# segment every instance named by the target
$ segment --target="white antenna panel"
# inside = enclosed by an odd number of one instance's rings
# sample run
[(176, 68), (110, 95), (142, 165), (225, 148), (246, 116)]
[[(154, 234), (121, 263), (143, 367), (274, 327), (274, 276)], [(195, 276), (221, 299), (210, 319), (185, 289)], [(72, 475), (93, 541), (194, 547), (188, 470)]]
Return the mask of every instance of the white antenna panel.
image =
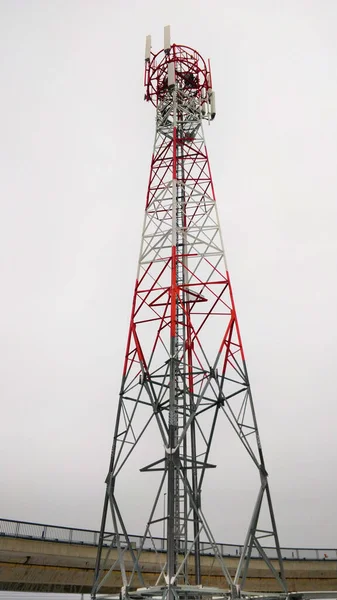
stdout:
[(168, 65), (168, 87), (170, 88), (174, 87), (175, 83), (175, 66), (174, 62), (169, 62)]
[(167, 53), (169, 51), (171, 46), (170, 37), (170, 25), (164, 27), (164, 49)]
[(215, 92), (213, 90), (210, 96), (210, 101), (211, 115), (211, 119), (215, 119), (214, 118), (216, 114), (215, 96)]
[(150, 60), (151, 52), (151, 35), (147, 35), (149, 36), (146, 36), (145, 55), (145, 60), (148, 61)]

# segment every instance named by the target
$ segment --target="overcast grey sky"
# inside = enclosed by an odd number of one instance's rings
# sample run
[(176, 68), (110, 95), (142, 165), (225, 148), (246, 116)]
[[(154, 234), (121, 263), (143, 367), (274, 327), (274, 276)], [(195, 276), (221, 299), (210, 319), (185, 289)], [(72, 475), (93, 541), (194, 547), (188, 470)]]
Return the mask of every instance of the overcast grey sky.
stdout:
[[(99, 524), (137, 261), (148, 173), (154, 134), (154, 108), (143, 102), (144, 35), (152, 32), (154, 49), (161, 49), (163, 25), (171, 24), (173, 41), (194, 47), (212, 60), (213, 82), (217, 95), (217, 116), (212, 126), (205, 128), (223, 232), (282, 545), (336, 546), (336, 481), (337, 235), (337, 39), (336, 35), (337, 3), (333, 0), (174, 0), (163, 2), (148, 0), (0, 0), (0, 278), (0, 378), (1, 402), (0, 472), (1, 490), (0, 517), (96, 528)], [(251, 477), (242, 458), (218, 442), (216, 449), (217, 475), (209, 484), (206, 503), (217, 540), (242, 543), (252, 508)], [(135, 511), (134, 485), (125, 479), (125, 505), (132, 534), (142, 530), (142, 492), (138, 490)]]

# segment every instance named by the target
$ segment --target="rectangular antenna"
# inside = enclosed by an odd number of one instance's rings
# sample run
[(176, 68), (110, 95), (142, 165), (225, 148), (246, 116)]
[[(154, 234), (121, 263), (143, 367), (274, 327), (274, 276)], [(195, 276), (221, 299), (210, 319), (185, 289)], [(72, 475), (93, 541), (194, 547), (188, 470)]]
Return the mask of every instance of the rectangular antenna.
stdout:
[(211, 118), (213, 120), (215, 118), (216, 112), (215, 95), (215, 93), (213, 90), (212, 93), (210, 95), (210, 100)]
[(146, 37), (145, 54), (145, 61), (150, 61), (151, 51), (151, 35), (147, 35)]
[(172, 89), (174, 87), (175, 83), (175, 66), (174, 62), (169, 62), (168, 65), (168, 85), (169, 89)]
[(170, 25), (164, 27), (164, 48), (165, 52), (169, 52), (171, 46), (170, 37)]

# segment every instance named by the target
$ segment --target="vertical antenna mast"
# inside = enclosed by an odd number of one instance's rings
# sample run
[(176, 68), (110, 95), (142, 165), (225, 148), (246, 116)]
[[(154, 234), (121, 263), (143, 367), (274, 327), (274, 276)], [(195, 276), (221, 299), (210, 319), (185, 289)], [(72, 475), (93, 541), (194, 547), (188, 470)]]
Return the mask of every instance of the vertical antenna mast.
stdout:
[[(282, 591), (287, 591), (276, 526), (255, 412), (221, 235), (209, 162), (201, 121), (215, 118), (215, 99), (210, 68), (198, 52), (186, 46), (171, 44), (169, 27), (164, 28), (164, 49), (154, 55), (151, 48), (151, 37), (147, 35), (145, 51), (145, 99), (156, 108), (156, 128), (141, 244), (110, 464), (107, 479), (92, 598), (110, 589), (113, 569), (120, 569), (123, 583), (121, 598), (142, 598), (157, 597), (170, 600), (207, 597), (232, 598), (244, 595), (244, 586), (253, 552), (265, 561)], [(260, 480), (260, 487), (235, 575), (231, 575), (202, 509), (202, 487), (214, 465), (210, 461), (213, 436), (220, 419), (234, 430), (238, 439), (238, 451), (247, 451)], [(141, 468), (141, 472), (156, 472), (158, 480), (144, 533), (136, 549), (131, 542), (123, 511), (123, 490), (118, 487), (121, 472), (133, 464), (134, 451), (147, 438), (152, 445), (152, 426), (162, 443), (153, 447), (153, 461)], [(149, 544), (157, 551), (166, 550), (155, 587), (144, 580), (140, 563)], [(214, 556), (224, 581), (221, 589), (202, 586), (201, 545)], [(269, 560), (260, 543), (262, 537), (275, 547), (276, 563)], [(156, 528), (166, 522), (166, 540), (158, 540)], [(106, 533), (106, 523), (109, 515), (115, 532), (111, 540)], [(260, 525), (262, 503), (266, 504), (267, 524)], [(108, 540), (111, 546), (107, 553), (102, 551)]]

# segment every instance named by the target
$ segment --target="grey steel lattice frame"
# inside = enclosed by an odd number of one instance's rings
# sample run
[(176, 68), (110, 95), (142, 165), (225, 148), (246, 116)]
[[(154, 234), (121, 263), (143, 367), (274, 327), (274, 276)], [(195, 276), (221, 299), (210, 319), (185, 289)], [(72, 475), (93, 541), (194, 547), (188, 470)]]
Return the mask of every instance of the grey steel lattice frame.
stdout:
[[(287, 591), (275, 519), (254, 407), (224, 252), (202, 124), (203, 119), (213, 120), (214, 99), (209, 69), (196, 51), (182, 46), (168, 45), (163, 52), (147, 57), (146, 70), (147, 98), (156, 104), (156, 133), (129, 334), (104, 502), (92, 598), (96, 596), (114, 568), (120, 568), (123, 582), (122, 598), (161, 597), (167, 599), (213, 597), (235, 597), (242, 596), (253, 548), (258, 551), (277, 581), (284, 596)], [(220, 552), (201, 506), (201, 489), (207, 470), (214, 467), (209, 460), (215, 428), (221, 414), (225, 416), (256, 467), (260, 480), (260, 487), (236, 573), (233, 579)], [(116, 495), (118, 475), (154, 421), (165, 449), (164, 456), (143, 467), (142, 471), (159, 471), (160, 480), (139, 551), (133, 549)], [(140, 559), (145, 539), (151, 535), (151, 526), (164, 518), (167, 523), (167, 559), (154, 587), (146, 587), (140, 567)], [(205, 537), (221, 568), (225, 584), (223, 589), (202, 587), (200, 567), (200, 535)], [(118, 558), (113, 564), (109, 564), (109, 551), (103, 563), (102, 556), (108, 510), (113, 522)], [(277, 569), (261, 547), (260, 539), (269, 537), (274, 541), (278, 559)], [(260, 526), (260, 513), (264, 500), (270, 517), (268, 526)], [(167, 494), (167, 516), (159, 513), (164, 488)], [(125, 551), (130, 553), (133, 568), (129, 577), (125, 565)], [(221, 327), (223, 334), (211, 349), (209, 341)], [(194, 557), (194, 578), (188, 575), (188, 559)], [(127, 541), (124, 548), (121, 542), (120, 534)], [(136, 579), (142, 587), (134, 590)], [(152, 335), (152, 346), (146, 343)]]

